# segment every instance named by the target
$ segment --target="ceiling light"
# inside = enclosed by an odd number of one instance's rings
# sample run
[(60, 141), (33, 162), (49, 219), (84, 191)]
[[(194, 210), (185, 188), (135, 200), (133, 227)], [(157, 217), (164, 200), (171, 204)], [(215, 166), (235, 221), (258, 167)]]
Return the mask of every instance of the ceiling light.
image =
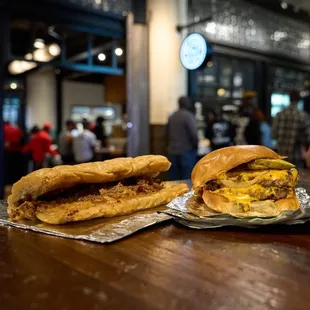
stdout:
[(41, 62), (48, 62), (52, 60), (53, 58), (53, 56), (48, 52), (46, 48), (42, 49), (38, 49), (34, 51), (33, 56), (34, 60)]
[(34, 47), (38, 49), (41, 49), (45, 47), (45, 44), (43, 39), (37, 38), (34, 43)]
[(100, 3), (101, 5), (101, 0), (95, 0), (95, 3), (99, 5)]
[(284, 8), (284, 10), (288, 8), (288, 4), (285, 2), (281, 2), (281, 6), (283, 10)]
[(205, 27), (206, 32), (207, 32), (211, 34), (215, 34), (216, 32), (216, 23), (214, 22), (208, 22), (206, 28)]
[(34, 62), (26, 61), (21, 61), (15, 60), (10, 63), (8, 67), (9, 72), (13, 75), (15, 75), (23, 73), (26, 71), (30, 70), (36, 67), (38, 65)]
[(210, 67), (214, 66), (213, 65), (212, 61), (208, 61), (210, 62), (207, 62), (207, 66)]
[(304, 41), (300, 41), (297, 46), (299, 47), (297, 48), (304, 49), (308, 49), (310, 46), (310, 40), (302, 40)]
[(100, 53), (98, 56), (99, 61), (104, 61), (106, 59), (106, 55), (104, 53)]
[(225, 89), (221, 88), (217, 90), (217, 94), (219, 97), (223, 97), (224, 96), (226, 92)]
[(123, 54), (123, 50), (121, 48), (117, 48), (115, 49), (115, 53), (117, 56), (121, 56)]
[(32, 53), (29, 53), (27, 54), (23, 57), (27, 60), (32, 60), (33, 58), (33, 57)]
[(10, 88), (14, 90), (17, 89), (17, 84), (14, 82), (10, 84)]
[(49, 54), (55, 57), (59, 56), (61, 52), (61, 49), (59, 45), (55, 43), (51, 44), (48, 48)]

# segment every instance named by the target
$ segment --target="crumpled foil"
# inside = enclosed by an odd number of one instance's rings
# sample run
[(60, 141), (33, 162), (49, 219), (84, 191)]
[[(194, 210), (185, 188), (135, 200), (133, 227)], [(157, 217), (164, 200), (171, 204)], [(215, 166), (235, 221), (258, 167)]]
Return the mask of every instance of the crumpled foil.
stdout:
[(302, 224), (310, 220), (310, 197), (304, 188), (296, 188), (296, 194), (300, 204), (300, 209), (293, 211), (284, 211), (279, 215), (275, 217), (258, 217), (240, 218), (232, 216), (228, 214), (220, 214), (210, 213), (210, 216), (204, 217), (196, 216), (188, 211), (187, 206), (193, 196), (194, 192), (192, 191), (182, 196), (175, 199), (166, 206), (170, 209), (168, 211), (164, 211), (164, 213), (173, 217), (176, 221), (185, 226), (198, 229), (205, 229), (222, 227), (227, 226), (237, 226), (241, 227), (254, 228), (265, 225), (284, 224), (289, 225), (298, 224)]
[(163, 213), (168, 208), (164, 207), (154, 208), (129, 215), (109, 218), (103, 218), (79, 222), (60, 225), (51, 225), (36, 221), (25, 220), (21, 222), (13, 222), (9, 220), (7, 213), (7, 203), (4, 201), (0, 201), (0, 225), (9, 226), (24, 229), (56, 236), (74, 239), (91, 241), (101, 243), (108, 243), (116, 241), (126, 237), (142, 229), (171, 219), (171, 217)]

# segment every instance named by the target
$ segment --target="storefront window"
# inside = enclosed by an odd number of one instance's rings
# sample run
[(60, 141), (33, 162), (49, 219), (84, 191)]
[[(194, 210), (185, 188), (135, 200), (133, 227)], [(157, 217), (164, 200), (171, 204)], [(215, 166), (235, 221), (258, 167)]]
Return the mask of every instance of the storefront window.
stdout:
[(245, 90), (249, 91), (255, 90), (254, 79), (255, 70), (254, 67), (254, 63), (250, 61), (241, 59), (234, 59), (230, 57), (215, 55), (210, 66), (210, 64), (203, 69), (198, 71), (196, 77), (196, 92), (194, 95), (197, 100), (202, 101), (207, 98), (211, 99), (241, 99)]

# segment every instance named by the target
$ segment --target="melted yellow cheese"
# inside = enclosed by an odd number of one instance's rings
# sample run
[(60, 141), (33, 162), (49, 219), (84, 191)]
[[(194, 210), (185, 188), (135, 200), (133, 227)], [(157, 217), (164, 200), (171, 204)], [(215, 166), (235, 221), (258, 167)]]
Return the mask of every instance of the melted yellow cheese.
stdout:
[[(254, 201), (260, 200), (256, 197), (251, 196), (250, 193), (255, 191), (259, 191), (269, 195), (274, 194), (276, 187), (271, 187), (265, 188), (258, 184), (254, 184), (254, 185), (248, 187), (238, 188), (231, 188), (225, 187), (214, 191), (214, 193), (216, 193), (220, 194), (225, 197), (230, 201), (237, 202), (235, 203), (241, 204), (245, 204), (245, 205), (249, 204)], [(294, 192), (293, 187), (288, 193), (287, 197), (292, 197), (294, 196)]]

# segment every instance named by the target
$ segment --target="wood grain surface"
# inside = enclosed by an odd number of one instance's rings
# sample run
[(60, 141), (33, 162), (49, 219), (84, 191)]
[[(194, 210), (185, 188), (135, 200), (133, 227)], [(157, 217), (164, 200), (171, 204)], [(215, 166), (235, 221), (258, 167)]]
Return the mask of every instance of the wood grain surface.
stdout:
[[(201, 231), (188, 229), (171, 222), (148, 229), (116, 243), (105, 245), (59, 238), (12, 228), (0, 227), (0, 309), (6, 310), (17, 309), (95, 309), (192, 309), (310, 309), (310, 224), (289, 227), (279, 226), (253, 230), (234, 228)], [(302, 171), (301, 185), (310, 190), (310, 172)]]

